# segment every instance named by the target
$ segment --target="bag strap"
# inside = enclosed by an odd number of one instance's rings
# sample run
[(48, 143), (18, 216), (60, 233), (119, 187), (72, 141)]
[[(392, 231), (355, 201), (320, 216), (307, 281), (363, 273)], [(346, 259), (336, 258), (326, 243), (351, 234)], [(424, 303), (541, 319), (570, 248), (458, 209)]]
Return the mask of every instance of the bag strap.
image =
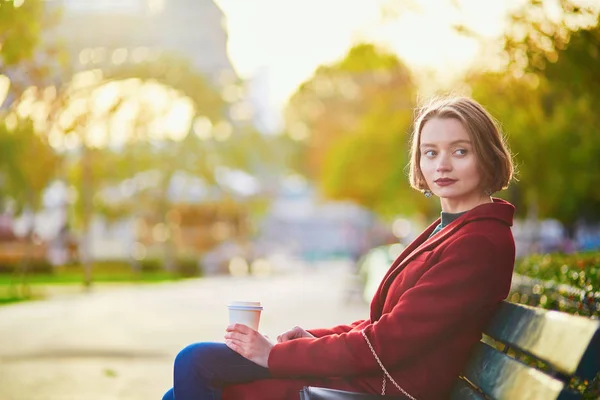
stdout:
[(394, 384), (396, 388), (400, 390), (405, 396), (412, 400), (417, 400), (408, 393), (401, 387), (399, 385), (392, 377), (388, 372), (382, 363), (377, 355), (366, 334), (363, 329), (361, 332), (377, 362), (383, 371), (384, 373), (382, 385), (382, 391), (381, 396), (385, 395), (386, 387), (386, 377)]

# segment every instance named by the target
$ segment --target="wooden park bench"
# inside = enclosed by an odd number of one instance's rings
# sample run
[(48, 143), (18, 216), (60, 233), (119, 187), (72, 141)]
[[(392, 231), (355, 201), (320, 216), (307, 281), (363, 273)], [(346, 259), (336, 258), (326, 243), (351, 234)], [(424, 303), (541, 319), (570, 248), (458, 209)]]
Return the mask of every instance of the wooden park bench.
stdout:
[[(550, 311), (539, 308), (521, 305), (504, 301), (484, 332), (483, 338), (472, 354), (464, 371), (451, 393), (450, 400), (560, 400), (583, 399), (582, 395), (570, 389), (570, 384), (592, 380), (600, 370), (600, 321), (556, 311)], [(336, 398), (344, 400), (346, 392), (339, 392)], [(313, 396), (317, 396), (320, 389), (316, 387)]]
[(502, 305), (485, 331), (483, 339), (477, 346), (451, 396), (451, 400), (558, 400), (581, 399), (581, 395), (569, 388), (569, 383), (592, 380), (600, 370), (600, 321), (559, 312), (515, 304), (505, 301)]

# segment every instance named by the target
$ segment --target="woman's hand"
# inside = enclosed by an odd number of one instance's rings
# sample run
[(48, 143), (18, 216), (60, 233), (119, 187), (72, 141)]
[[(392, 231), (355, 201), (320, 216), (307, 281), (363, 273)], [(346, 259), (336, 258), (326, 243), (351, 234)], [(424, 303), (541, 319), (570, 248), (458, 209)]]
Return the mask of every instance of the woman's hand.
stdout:
[(314, 336), (305, 330), (298, 326), (296, 326), (291, 329), (281, 334), (277, 338), (277, 342), (280, 343), (300, 338), (314, 338)]
[(245, 325), (236, 323), (228, 326), (226, 330), (225, 339), (225, 344), (233, 350), (249, 360), (268, 369), (268, 360), (270, 352), (274, 344), (265, 336)]

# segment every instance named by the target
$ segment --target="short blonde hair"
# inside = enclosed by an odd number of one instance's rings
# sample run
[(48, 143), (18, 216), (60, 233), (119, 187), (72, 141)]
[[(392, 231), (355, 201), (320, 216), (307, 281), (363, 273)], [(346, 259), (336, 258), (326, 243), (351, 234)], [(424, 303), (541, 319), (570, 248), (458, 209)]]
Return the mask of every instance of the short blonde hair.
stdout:
[(430, 190), (420, 168), (420, 140), (422, 129), (427, 122), (434, 118), (453, 118), (460, 121), (469, 135), (479, 167), (482, 180), (482, 189), (491, 193), (507, 188), (513, 177), (514, 170), (512, 157), (498, 123), (478, 102), (470, 98), (454, 96), (450, 97), (439, 97), (431, 99), (418, 109), (411, 140), (411, 151), (409, 169), (409, 178), (411, 186), (418, 190)]

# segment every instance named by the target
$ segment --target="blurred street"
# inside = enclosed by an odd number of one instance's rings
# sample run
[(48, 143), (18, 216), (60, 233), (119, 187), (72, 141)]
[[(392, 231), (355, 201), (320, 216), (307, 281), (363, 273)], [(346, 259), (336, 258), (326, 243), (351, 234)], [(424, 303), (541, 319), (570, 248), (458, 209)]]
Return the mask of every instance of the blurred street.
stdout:
[(0, 400), (60, 400), (159, 399), (171, 385), (172, 362), (178, 351), (189, 343), (197, 341), (221, 341), (228, 321), (226, 304), (232, 300), (260, 300), (264, 307), (259, 330), (273, 338), (296, 324), (306, 328), (351, 322), (368, 316), (368, 306), (356, 298), (351, 301), (343, 299), (349, 264), (329, 262), (300, 268), (293, 271), (266, 277), (216, 277), (95, 292), (91, 294), (64, 295), (45, 301), (23, 303), (0, 308)]

